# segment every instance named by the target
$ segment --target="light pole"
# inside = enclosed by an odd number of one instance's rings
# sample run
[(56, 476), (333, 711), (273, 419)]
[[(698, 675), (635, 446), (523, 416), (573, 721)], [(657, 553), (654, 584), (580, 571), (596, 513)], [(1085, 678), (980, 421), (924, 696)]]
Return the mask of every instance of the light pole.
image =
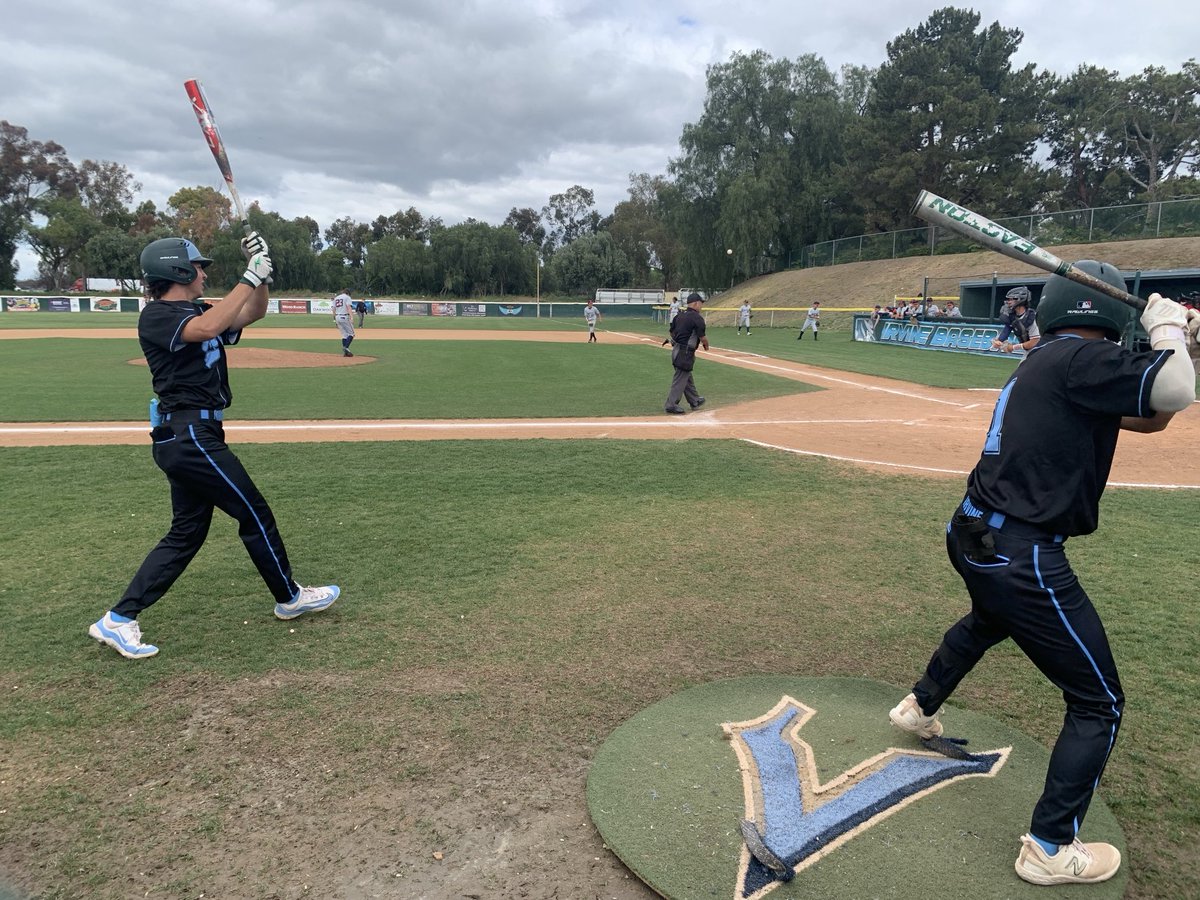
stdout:
[(540, 318), (540, 271), (542, 264), (542, 260), (540, 254), (535, 254), (535, 293), (536, 317)]

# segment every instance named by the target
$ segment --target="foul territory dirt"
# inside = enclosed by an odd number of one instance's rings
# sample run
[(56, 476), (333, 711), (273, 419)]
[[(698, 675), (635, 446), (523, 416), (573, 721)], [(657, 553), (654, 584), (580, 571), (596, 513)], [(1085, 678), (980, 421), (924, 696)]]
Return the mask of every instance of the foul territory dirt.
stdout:
[[(728, 406), (715, 397), (702, 410), (683, 416), (653, 415), (594, 419), (388, 420), (226, 421), (230, 443), (331, 441), (560, 438), (565, 439), (741, 439), (786, 452), (830, 458), (859, 466), (934, 477), (963, 478), (976, 461), (996, 392), (928, 388), (907, 383), (809, 366), (715, 345), (700, 360), (751, 368), (825, 389)], [(1167, 431), (1151, 436), (1128, 433), (1122, 436), (1110, 483), (1165, 488), (1200, 488), (1200, 480), (1177, 463), (1188, 458), (1200, 437), (1200, 415), (1194, 408), (1181, 414)], [(147, 439), (143, 422), (100, 422), (96, 423), (0, 423), (0, 445), (142, 444)], [(363, 365), (372, 362), (366, 342), (358, 344), (364, 351), (349, 359), (337, 353), (294, 352), (258, 347), (239, 347), (228, 353), (231, 367), (301, 367)], [(400, 330), (372, 332), (369, 340), (483, 340), (580, 341), (580, 332), (527, 332)], [(2, 337), (132, 337), (130, 329), (101, 331), (42, 331), (0, 332)], [(307, 329), (256, 329), (257, 339), (310, 337)], [(643, 336), (606, 331), (604, 341), (658, 344)], [(317, 328), (311, 336), (328, 338), (328, 330)]]

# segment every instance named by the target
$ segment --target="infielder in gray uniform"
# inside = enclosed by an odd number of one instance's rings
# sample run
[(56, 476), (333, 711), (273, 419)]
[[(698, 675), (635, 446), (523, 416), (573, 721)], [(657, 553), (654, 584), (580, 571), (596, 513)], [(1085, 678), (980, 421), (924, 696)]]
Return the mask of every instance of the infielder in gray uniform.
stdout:
[(354, 355), (349, 348), (355, 336), (355, 331), (352, 319), (353, 308), (352, 301), (347, 289), (344, 290), (333, 298), (332, 305), (334, 319), (340, 333), (344, 357), (353, 357)]
[(589, 298), (584, 310), (584, 317), (587, 323), (589, 335), (588, 340), (589, 343), (597, 342), (595, 331), (597, 321), (603, 319), (599, 310), (594, 304), (593, 300)]

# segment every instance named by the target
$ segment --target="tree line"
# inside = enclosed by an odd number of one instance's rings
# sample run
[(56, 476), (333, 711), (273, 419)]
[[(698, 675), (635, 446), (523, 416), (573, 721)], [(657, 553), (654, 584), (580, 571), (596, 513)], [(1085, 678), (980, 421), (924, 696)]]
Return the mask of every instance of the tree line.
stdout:
[[(780, 60), (764, 52), (740, 53), (708, 68), (705, 105), (698, 119), (682, 127), (679, 155), (667, 161), (665, 175), (631, 174), (627, 197), (603, 216), (589, 188), (575, 184), (538, 208), (514, 208), (498, 226), (473, 219), (450, 226), (411, 207), (365, 223), (342, 218), (323, 228), (309, 216), (289, 220), (255, 205), (249, 209), (251, 224), (268, 238), (277, 267), (276, 290), (331, 292), (346, 287), (372, 296), (427, 295), (589, 294), (596, 288), (691, 286), (712, 289), (786, 265), (809, 243), (915, 226), (908, 212), (920, 187), (997, 216), (1200, 196), (1200, 65), (1191, 58), (1177, 72), (1154, 66), (1129, 77), (1090, 63), (1065, 76), (1012, 63), (1024, 34), (995, 22), (985, 27), (974, 10), (946, 7), (890, 41), (880, 67), (842, 66), (836, 73), (816, 54)], [(61, 289), (82, 275), (137, 280), (137, 253), (151, 239), (176, 233), (191, 238), (214, 258), (213, 283), (232, 286), (241, 265), (229, 199), (209, 186), (181, 188), (160, 211), (151, 200), (129, 207), (141, 187), (122, 164), (87, 160), (74, 165), (60, 144), (32, 139), (23, 127), (0, 121), (0, 289), (14, 287), (17, 243), (27, 241), (39, 258), (39, 280), (45, 289)]]

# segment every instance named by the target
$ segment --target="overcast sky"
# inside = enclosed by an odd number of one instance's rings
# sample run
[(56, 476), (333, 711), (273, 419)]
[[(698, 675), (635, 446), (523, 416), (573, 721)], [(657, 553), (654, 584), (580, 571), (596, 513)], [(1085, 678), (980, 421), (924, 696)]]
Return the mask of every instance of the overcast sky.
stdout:
[[(341, 216), (365, 222), (412, 206), (451, 225), (470, 217), (499, 225), (512, 207), (542, 208), (551, 196), (577, 183), (594, 191), (602, 215), (626, 196), (630, 173), (664, 174), (684, 124), (699, 119), (705, 95), (705, 69), (739, 51), (765, 50), (778, 59), (818, 53), (834, 71), (844, 64), (877, 66), (885, 59), (887, 42), (946, 4), (924, 0), (756, 0), (270, 0), (207, 0), (190, 4), (120, 0), (22, 4), (21, 20), (6, 17), (0, 32), (0, 118), (28, 129), (31, 139), (61, 143), (72, 161), (105, 160), (125, 165), (160, 209), (180, 186), (224, 186), (182, 89), (189, 76), (201, 79), (227, 146), (240, 195), (288, 218), (310, 215), (324, 228)], [(1133, 7), (1105, 0), (1009, 0), (957, 4), (1025, 34), (1016, 62), (1067, 75), (1085, 61), (1131, 75), (1152, 64), (1175, 70), (1200, 52), (1200, 19), (1175, 0), (1144, 0)], [(20, 278), (37, 274), (33, 256), (23, 251)]]

